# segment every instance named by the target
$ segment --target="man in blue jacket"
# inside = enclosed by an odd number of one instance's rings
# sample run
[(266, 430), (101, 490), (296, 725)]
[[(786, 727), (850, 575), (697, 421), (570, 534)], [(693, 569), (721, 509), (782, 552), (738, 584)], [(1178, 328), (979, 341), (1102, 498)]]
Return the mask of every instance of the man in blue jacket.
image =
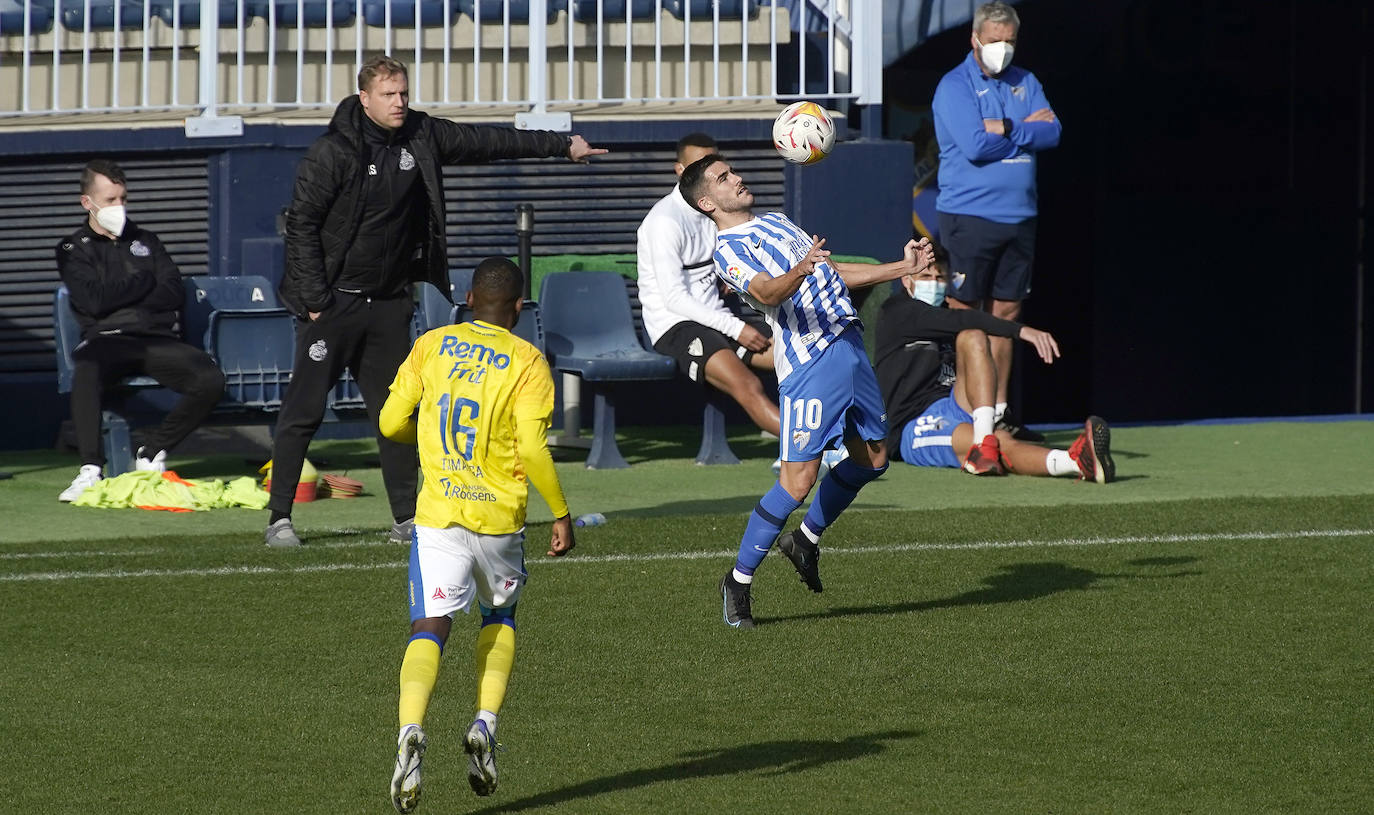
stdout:
[[(940, 149), (939, 192), (936, 202), (940, 239), (951, 257), (950, 307), (978, 308), (1005, 320), (1018, 320), (1022, 302), (1030, 293), (1037, 213), (1036, 154), (1058, 145), (1062, 128), (1034, 74), (1011, 64), (1020, 24), (1017, 12), (1005, 2), (989, 2), (974, 13), (970, 55), (939, 82), (932, 105), (936, 134)], [(992, 352), (999, 374), (996, 402), (998, 420), (1004, 422), (1013, 349), (1010, 338), (992, 337)]]

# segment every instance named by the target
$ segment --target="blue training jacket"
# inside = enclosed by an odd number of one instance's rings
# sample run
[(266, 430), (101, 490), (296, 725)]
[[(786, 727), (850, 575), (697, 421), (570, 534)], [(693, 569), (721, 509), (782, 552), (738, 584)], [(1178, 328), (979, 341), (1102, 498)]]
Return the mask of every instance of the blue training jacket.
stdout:
[[(1061, 132), (1060, 122), (1024, 122), (1025, 117), (1042, 108), (1050, 107), (1039, 82), (1031, 72), (1013, 65), (997, 77), (984, 76), (971, 50), (963, 62), (944, 76), (937, 87), (932, 105), (937, 140), (940, 148), (939, 187), (936, 209), (943, 212), (972, 215), (1003, 223), (1018, 223), (1037, 215), (1036, 174), (1036, 152), (1058, 146)], [(1011, 139), (986, 132), (983, 119), (1012, 119), (1013, 125)]]

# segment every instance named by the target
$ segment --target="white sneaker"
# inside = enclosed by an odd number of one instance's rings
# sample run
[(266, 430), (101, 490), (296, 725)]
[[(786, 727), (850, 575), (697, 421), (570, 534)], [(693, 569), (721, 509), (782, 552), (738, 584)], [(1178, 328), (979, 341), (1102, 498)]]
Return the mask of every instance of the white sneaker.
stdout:
[(136, 454), (134, 470), (140, 472), (144, 471), (157, 472), (161, 473), (166, 471), (165, 458), (166, 460), (166, 450), (159, 450), (155, 455), (150, 458), (145, 456), (145, 447), (140, 447)]
[(398, 746), (391, 786), (391, 796), (393, 804), (397, 811), (403, 815), (413, 812), (418, 805), (421, 791), (421, 763), (427, 744), (427, 739), (423, 730), (419, 725), (411, 724), (402, 729), (398, 738)]
[(81, 467), (78, 475), (71, 483), (59, 496), (59, 502), (71, 502), (77, 499), (88, 488), (92, 486), (102, 479), (102, 469), (99, 465), (87, 464)]

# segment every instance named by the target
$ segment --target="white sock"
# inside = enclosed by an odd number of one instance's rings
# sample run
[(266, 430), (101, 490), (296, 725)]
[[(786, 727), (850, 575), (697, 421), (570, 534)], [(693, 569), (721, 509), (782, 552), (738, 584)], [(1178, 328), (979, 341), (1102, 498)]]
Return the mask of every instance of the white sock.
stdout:
[(496, 732), (497, 714), (487, 710), (480, 710), (477, 715), (477, 718), (483, 721), (486, 725), (489, 733), (494, 737)]
[(1007, 402), (997, 402), (995, 406), (994, 423), (1002, 421), (1007, 410), (1008, 404)]
[(733, 569), (732, 572), (733, 579), (738, 583), (746, 585), (751, 584), (753, 579), (753, 575), (748, 575), (743, 573), (737, 569)]
[(997, 418), (995, 410), (992, 406), (981, 406), (975, 408), (971, 414), (973, 421), (974, 443), (978, 444), (988, 435), (993, 434)]
[(1078, 465), (1065, 450), (1053, 449), (1048, 452), (1046, 466), (1051, 476), (1082, 475)]
[(812, 544), (818, 544), (820, 538), (820, 534), (813, 531), (809, 527), (804, 521), (803, 523), (799, 525), (799, 529), (805, 538)]

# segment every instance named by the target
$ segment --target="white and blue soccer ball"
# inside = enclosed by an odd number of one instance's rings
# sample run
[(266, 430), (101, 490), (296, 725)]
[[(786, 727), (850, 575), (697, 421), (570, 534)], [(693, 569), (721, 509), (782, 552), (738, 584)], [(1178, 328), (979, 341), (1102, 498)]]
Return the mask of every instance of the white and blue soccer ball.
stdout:
[(799, 101), (788, 106), (778, 115), (773, 125), (772, 134), (775, 148), (784, 159), (797, 164), (808, 165), (821, 161), (832, 151), (835, 143), (835, 125), (821, 105), (808, 101)]

